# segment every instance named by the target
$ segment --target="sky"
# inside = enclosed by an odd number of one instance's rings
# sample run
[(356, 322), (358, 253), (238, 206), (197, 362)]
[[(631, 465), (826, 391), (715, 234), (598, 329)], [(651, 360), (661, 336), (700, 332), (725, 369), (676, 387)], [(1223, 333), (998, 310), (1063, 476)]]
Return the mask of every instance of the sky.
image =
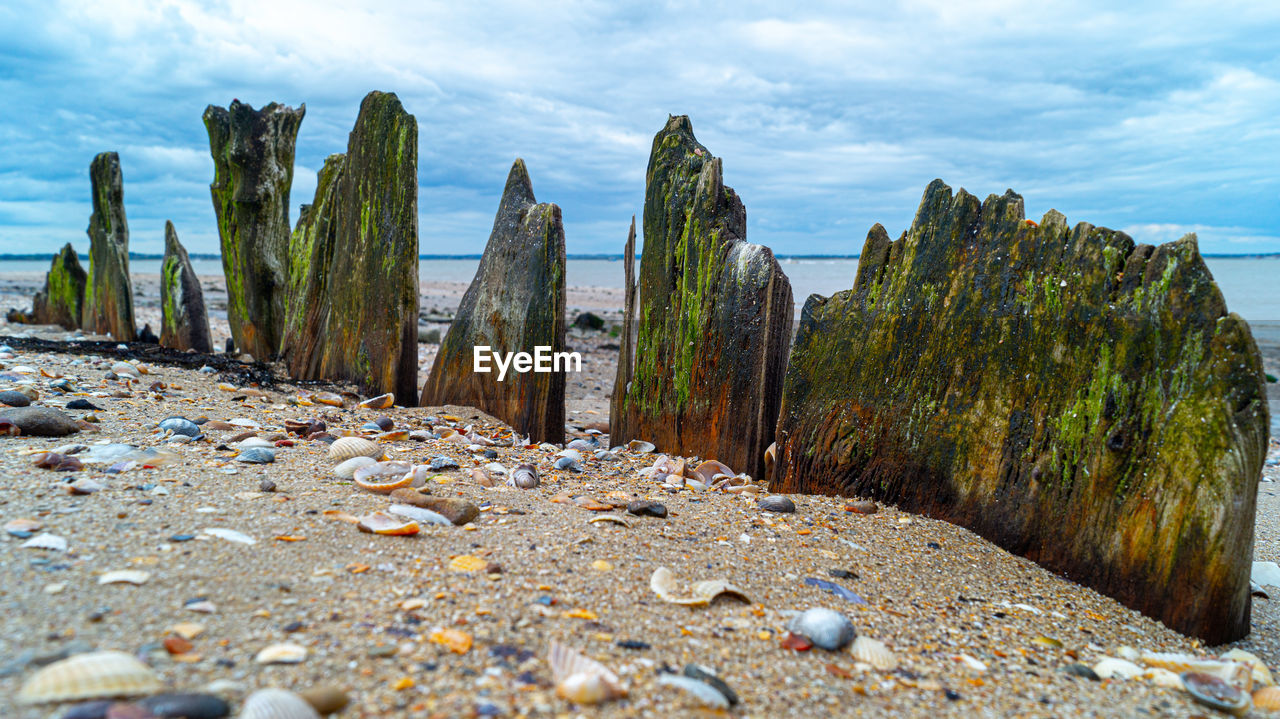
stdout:
[(1141, 242), (1165, 242), (1196, 231), (1203, 253), (1280, 253), (1280, 3), (1223, 1), (1196, 3), (913, 0), (898, 3), (506, 2), (162, 1), (74, 2), (7, 0), (0, 16), (0, 253), (53, 253), (68, 240), (85, 253), (90, 205), (89, 162), (98, 151), (120, 152), (132, 251), (162, 253), (164, 221), (171, 218), (189, 252), (219, 251), (210, 190), (214, 170), (201, 114), (207, 104), (307, 104), (297, 143), (290, 223), (315, 192), (315, 174), (328, 154), (344, 151), (361, 99), (372, 89), (395, 92), (419, 123), (419, 250), (425, 254), (476, 254), (483, 250), (511, 162), (525, 158), (538, 200), (562, 206), (569, 253), (621, 253), (631, 215), (641, 216), (648, 151), (669, 114), (688, 114), (698, 139), (723, 161), (725, 183), (735, 188), (748, 210), (748, 238), (781, 254), (854, 254), (876, 221), (895, 236), (908, 227), (925, 186), (935, 177), (982, 197), (1011, 188), (1024, 196), (1028, 218), (1056, 208), (1069, 219), (1124, 230)]

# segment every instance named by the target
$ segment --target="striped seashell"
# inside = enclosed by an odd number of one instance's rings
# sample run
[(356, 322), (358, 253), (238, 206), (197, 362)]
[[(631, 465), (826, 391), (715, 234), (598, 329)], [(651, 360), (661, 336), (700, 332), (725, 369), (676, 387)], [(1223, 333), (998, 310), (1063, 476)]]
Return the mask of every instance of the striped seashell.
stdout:
[(345, 460), (334, 467), (333, 474), (337, 477), (344, 479), (352, 479), (356, 470), (366, 466), (375, 464), (378, 461), (368, 456), (358, 456)]
[(17, 702), (31, 704), (86, 699), (125, 697), (151, 694), (159, 691), (164, 687), (152, 670), (130, 655), (115, 651), (100, 651), (70, 657), (42, 668), (26, 681), (17, 694)]
[(290, 691), (279, 689), (264, 689), (255, 692), (246, 699), (239, 715), (239, 719), (320, 719), (319, 713), (300, 696)]
[(532, 489), (539, 486), (540, 481), (536, 467), (533, 464), (519, 464), (511, 473), (506, 483), (511, 486), (523, 489)]
[(343, 437), (333, 442), (329, 448), (328, 455), (330, 459), (339, 460), (345, 460), (359, 456), (372, 457), (379, 460), (383, 455), (381, 447), (372, 441), (358, 437)]
[(572, 702), (582, 704), (595, 704), (620, 698), (626, 696), (627, 690), (621, 684), (616, 674), (601, 664), (553, 640), (550, 647), (547, 660), (552, 672), (558, 696)]
[(703, 606), (711, 604), (716, 598), (723, 594), (736, 598), (749, 604), (750, 600), (742, 591), (724, 580), (709, 580), (696, 582), (686, 591), (681, 591), (678, 581), (669, 569), (661, 566), (652, 573), (650, 583), (651, 590), (661, 599), (669, 603), (691, 606)]
[(850, 652), (856, 660), (870, 665), (877, 670), (886, 671), (891, 671), (896, 668), (898, 661), (896, 655), (881, 642), (866, 636), (860, 636), (855, 638), (850, 648)]
[(1256, 690), (1252, 695), (1253, 706), (1264, 711), (1273, 711), (1280, 710), (1280, 687), (1274, 686), (1269, 686)]

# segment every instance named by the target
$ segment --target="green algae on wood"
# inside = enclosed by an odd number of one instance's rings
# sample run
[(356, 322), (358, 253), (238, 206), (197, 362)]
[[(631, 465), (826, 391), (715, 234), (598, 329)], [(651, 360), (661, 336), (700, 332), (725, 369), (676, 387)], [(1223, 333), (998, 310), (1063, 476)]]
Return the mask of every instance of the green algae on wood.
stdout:
[(159, 343), (163, 346), (183, 351), (192, 350), (203, 353), (214, 352), (208, 319), (201, 286), (192, 266), (187, 252), (180, 242), (172, 222), (165, 221), (165, 250), (161, 270), (160, 292), (162, 317)]
[(80, 264), (77, 254), (71, 244), (67, 243), (54, 258), (42, 289), (34, 296), (30, 321), (40, 324), (55, 324), (69, 330), (78, 329), (81, 325), (87, 281), (87, 274)]
[[(565, 353), (565, 239), (560, 207), (549, 203), (537, 204), (524, 161), (517, 158), (509, 173), (493, 227), (479, 266), (437, 354), (429, 376), (422, 389), (422, 406), (452, 404), (476, 407), (510, 424), (514, 430), (536, 442), (564, 442), (566, 372), (552, 364), (555, 353)], [(503, 355), (522, 352), (532, 356), (542, 346), (553, 371), (508, 372), (501, 380), (491, 360), (489, 373), (474, 370), (474, 348), (483, 346)]]
[(237, 348), (263, 361), (273, 357), (279, 349), (283, 328), (288, 279), (289, 230), (289, 196), (292, 183), (296, 137), (305, 113), (305, 104), (296, 109), (273, 102), (258, 110), (236, 100), (227, 108), (209, 105), (203, 114), (216, 174), (210, 188), (218, 226), (228, 296), (227, 313), (232, 336)]
[(643, 226), (644, 238), (638, 292), (638, 332), (630, 383), (617, 409), (611, 409), (611, 441), (615, 446), (635, 437), (653, 442), (662, 451), (717, 459), (735, 470), (762, 477), (764, 452), (773, 439), (792, 327), (793, 306), (790, 284), (769, 248), (745, 242), (747, 214), (736, 194), (723, 184), (722, 163), (695, 139), (688, 116), (671, 117), (654, 139), (647, 174)]
[(418, 237), (417, 198), (417, 123), (393, 93), (372, 92), (364, 98), (345, 155), (329, 156), (319, 174), (314, 202), (302, 210), (287, 253), (290, 272), (281, 355), (293, 378), (350, 381), (369, 394), (394, 393), (399, 404), (412, 405), (417, 397)]
[(129, 234), (123, 200), (123, 181), (118, 154), (114, 152), (98, 154), (90, 164), (93, 212), (87, 230), (90, 240), (89, 262), (81, 327), (90, 333), (109, 334), (117, 341), (132, 341), (136, 335), (128, 250)]
[(935, 180), (927, 189), (911, 228), (894, 243), (877, 224), (864, 245), (853, 290), (807, 300), (788, 368), (778, 432), (779, 455), (774, 491), (869, 496), (967, 527), (996, 543), (1213, 645), (1248, 634), (1255, 497), (1270, 426), (1260, 356), (1246, 323), (1227, 308), (1191, 236), (1157, 247), (1137, 245), (1123, 233), (1081, 223), (1070, 229), (1063, 215), (1051, 210), (1038, 224), (1024, 220), (1022, 199), (1011, 191), (984, 201)]

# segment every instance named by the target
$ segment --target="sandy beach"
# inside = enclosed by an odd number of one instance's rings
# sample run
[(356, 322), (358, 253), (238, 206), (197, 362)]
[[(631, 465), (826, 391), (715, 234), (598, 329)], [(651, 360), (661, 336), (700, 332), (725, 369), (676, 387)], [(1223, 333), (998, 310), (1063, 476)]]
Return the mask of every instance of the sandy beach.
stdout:
[[(117, 357), (29, 352), (17, 347), (0, 369), (5, 385), (28, 384), (48, 408), (85, 398), (100, 410), (66, 410), (97, 428), (64, 438), (6, 437), (0, 443), (0, 518), (33, 519), (68, 543), (66, 552), (20, 548), (25, 539), (5, 535), (0, 627), (0, 695), (12, 697), (40, 664), (86, 649), (115, 649), (144, 658), (171, 691), (209, 691), (237, 705), (254, 689), (336, 687), (352, 699), (342, 716), (894, 716), (1184, 716), (1213, 714), (1181, 692), (1140, 679), (1095, 681), (1067, 674), (1064, 667), (1147, 650), (1214, 656), (1236, 646), (1280, 670), (1280, 599), (1254, 598), (1251, 636), (1231, 646), (1211, 648), (995, 546), (960, 527), (883, 506), (874, 515), (849, 511), (850, 500), (796, 495), (794, 514), (762, 511), (754, 494), (666, 490), (641, 473), (656, 457), (623, 450), (614, 461), (585, 454), (580, 475), (552, 468), (558, 448), (507, 446), (510, 430), (469, 408), (341, 408), (310, 403), (308, 391), (284, 381), (258, 392), (230, 386), (226, 377), (156, 364), (133, 384), (106, 378)], [(381, 415), (405, 430), (468, 426), (496, 443), (490, 458), (441, 439), (383, 441), (389, 458), (424, 464), (445, 456), (458, 464), (425, 482), (432, 497), (464, 500), (480, 512), (465, 526), (424, 526), (416, 536), (368, 535), (342, 519), (388, 508), (390, 500), (333, 475), (326, 443), (286, 436), (284, 421), (319, 416), (331, 431), (355, 430)], [(845, 651), (795, 651), (781, 645), (792, 616), (817, 606), (847, 614), (858, 633), (883, 642), (895, 655), (897, 668), (877, 671)], [(572, 332), (568, 344), (583, 353), (583, 373), (568, 382), (570, 440), (606, 420), (617, 349), (609, 333)], [(553, 640), (577, 650), (617, 673), (629, 692), (622, 700), (587, 709), (556, 697), (546, 655)], [(34, 453), (73, 444), (91, 447), (110, 442), (165, 449), (173, 462), (109, 475), (100, 464), (70, 474), (32, 467)], [(1258, 498), (1255, 560), (1280, 561), (1280, 447), (1274, 440)], [(702, 608), (666, 603), (649, 588), (652, 573), (664, 566), (684, 583), (724, 578), (750, 601), (725, 596)], [(704, 666), (734, 689), (741, 702), (722, 713), (658, 679), (691, 663)], [(468, 470), (495, 461), (510, 467), (525, 461), (537, 465), (543, 484), (532, 490), (481, 486)], [(449, 314), (465, 289), (465, 282), (438, 282), (422, 287), (423, 318)], [(172, 445), (154, 425), (170, 415), (211, 422), (204, 441)], [(239, 463), (231, 439), (248, 431), (280, 446), (271, 464)], [(568, 307), (601, 312), (621, 305), (621, 291), (570, 288)], [(156, 277), (135, 276), (138, 324), (158, 325)], [(204, 279), (216, 345), (226, 341), (225, 296), (216, 277)], [(0, 280), (0, 304), (22, 307), (43, 277)], [(278, 643), (303, 647), (307, 657), (297, 664), (259, 664), (254, 656)], [(172, 655), (162, 644), (182, 623), (201, 625), (187, 650)], [(2, 707), (3, 717), (61, 717), (61, 705)], [(0, 324), (0, 334), (65, 339), (63, 330)], [(144, 584), (99, 584), (105, 572), (129, 569), (148, 573)], [(637, 499), (662, 503), (666, 518), (629, 515), (621, 507)], [(1270, 373), (1276, 373), (1280, 344), (1270, 333), (1259, 337)], [(68, 482), (90, 478), (104, 488), (89, 495), (69, 494)], [(420, 345), (421, 373), (429, 370), (435, 344)], [(253, 545), (222, 538), (209, 529), (242, 532)], [(841, 597), (808, 580), (831, 582), (844, 591)], [(61, 394), (52, 384), (70, 379), (75, 391)], [(589, 521), (607, 513), (626, 523)]]

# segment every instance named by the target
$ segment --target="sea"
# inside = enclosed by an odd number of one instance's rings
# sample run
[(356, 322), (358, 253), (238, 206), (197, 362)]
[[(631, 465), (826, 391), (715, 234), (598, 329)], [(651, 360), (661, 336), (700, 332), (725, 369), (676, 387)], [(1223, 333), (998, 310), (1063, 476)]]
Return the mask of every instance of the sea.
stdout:
[[(1280, 256), (1246, 257), (1207, 257), (1206, 263), (1224, 295), (1229, 309), (1251, 322), (1280, 322)], [(811, 294), (829, 295), (851, 287), (857, 272), (858, 258), (783, 258), (779, 259), (792, 285), (797, 311)], [(566, 282), (569, 287), (623, 288), (623, 263), (619, 257), (614, 259), (586, 258), (570, 258), (567, 262)], [(420, 260), (419, 273), (421, 281), (448, 281), (469, 282), (478, 267), (479, 258), (433, 258)], [(50, 260), (6, 260), (0, 260), (0, 273), (19, 272), (45, 273)], [(192, 258), (193, 267), (198, 275), (217, 275), (223, 273), (220, 259)], [(135, 259), (130, 260), (131, 272), (141, 274), (159, 274), (161, 259)]]

